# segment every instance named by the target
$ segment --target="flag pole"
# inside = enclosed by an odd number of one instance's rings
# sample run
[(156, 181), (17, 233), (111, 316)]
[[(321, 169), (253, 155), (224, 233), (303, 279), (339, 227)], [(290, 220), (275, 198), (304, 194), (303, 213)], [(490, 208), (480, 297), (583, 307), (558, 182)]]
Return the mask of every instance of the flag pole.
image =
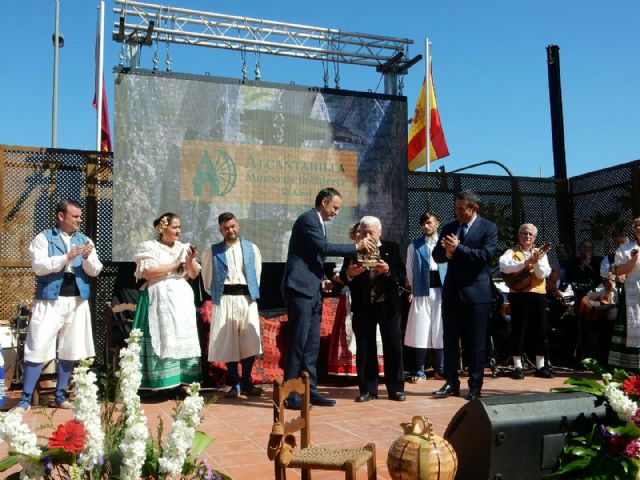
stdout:
[(103, 91), (103, 75), (104, 41), (103, 37), (104, 27), (104, 0), (100, 0), (98, 30), (98, 63), (96, 77), (97, 77), (96, 94), (97, 127), (96, 140), (96, 151), (101, 151), (102, 125)]
[(431, 117), (431, 111), (430, 100), (431, 94), (430, 90), (431, 86), (430, 75), (431, 66), (430, 43), (429, 39), (426, 37), (425, 44), (425, 80), (426, 84), (425, 93), (425, 122), (426, 126), (425, 131), (425, 147), (426, 171), (430, 172), (430, 160), (431, 141), (430, 137)]

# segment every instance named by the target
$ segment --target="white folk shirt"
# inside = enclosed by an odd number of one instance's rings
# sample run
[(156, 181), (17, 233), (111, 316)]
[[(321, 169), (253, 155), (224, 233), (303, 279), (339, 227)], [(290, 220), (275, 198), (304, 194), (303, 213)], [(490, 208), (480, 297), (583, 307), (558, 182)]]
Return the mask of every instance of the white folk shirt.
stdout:
[[(64, 360), (78, 360), (95, 356), (89, 304), (88, 300), (76, 297), (60, 297), (56, 300), (36, 300), (33, 307), (25, 348), (25, 360), (36, 363), (43, 363), (56, 358), (56, 337), (57, 339), (57, 357)], [(49, 256), (49, 243), (43, 232), (34, 238), (29, 247), (32, 270), (36, 275), (42, 276), (63, 271), (71, 271), (71, 264), (66, 254), (53, 256)], [(89, 276), (96, 277), (103, 268), (94, 248), (87, 259), (82, 259), (82, 268)], [(68, 251), (70, 250), (70, 236), (60, 230), (61, 237)]]
[[(222, 294), (219, 305), (213, 306), (211, 331), (210, 336), (208, 357), (209, 361), (228, 362), (233, 362), (262, 353), (261, 343), (259, 317), (257, 302), (251, 300), (250, 295), (228, 295)], [(225, 242), (225, 252), (228, 269), (224, 284), (247, 285), (244, 269), (244, 260), (239, 240), (231, 244)], [(210, 293), (213, 276), (213, 269), (211, 248), (207, 248), (202, 254), (202, 277), (205, 290)], [(257, 246), (252, 243), (254, 258), (254, 267), (259, 284), (262, 264), (261, 254)]]
[[(525, 263), (532, 255), (532, 250), (526, 251), (520, 250), (523, 254), (525, 260), (518, 260), (514, 259), (514, 249), (509, 249), (499, 258), (499, 267), (501, 272), (506, 273), (516, 273), (522, 270)], [(543, 255), (535, 265), (534, 264), (533, 272), (536, 277), (540, 279), (548, 277), (551, 272), (551, 268), (546, 255)]]
[[(418, 296), (414, 295), (409, 310), (404, 342), (408, 346), (415, 348), (432, 348), (439, 349), (443, 348), (443, 334), (441, 304), (442, 289), (430, 287), (428, 296)], [(412, 285), (414, 260), (416, 253), (412, 242), (407, 249), (406, 269), (408, 282)], [(437, 235), (432, 238), (424, 237), (430, 256), (430, 271), (438, 271), (438, 266), (431, 255), (437, 242)]]

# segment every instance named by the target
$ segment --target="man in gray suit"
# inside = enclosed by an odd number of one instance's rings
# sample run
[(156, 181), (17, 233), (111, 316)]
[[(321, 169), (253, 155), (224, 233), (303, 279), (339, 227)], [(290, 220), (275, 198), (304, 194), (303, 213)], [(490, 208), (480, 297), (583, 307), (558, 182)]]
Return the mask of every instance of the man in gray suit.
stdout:
[[(282, 286), (283, 295), (287, 302), (288, 320), (288, 335), (284, 371), (284, 381), (296, 378), (305, 370), (309, 373), (311, 385), (311, 404), (322, 406), (334, 406), (336, 401), (327, 398), (317, 392), (317, 381), (316, 364), (320, 343), (320, 325), (322, 309), (322, 301), (321, 290), (330, 291), (332, 286), (331, 281), (324, 278), (323, 271), (324, 260), (326, 256), (354, 257), (357, 251), (372, 252), (375, 248), (375, 242), (370, 238), (361, 239), (357, 244), (332, 244), (327, 241), (324, 222), (330, 221), (338, 214), (342, 201), (340, 193), (335, 188), (325, 188), (317, 194), (314, 207), (298, 217), (292, 229)], [(300, 398), (292, 394), (287, 401), (287, 408), (300, 409)]]

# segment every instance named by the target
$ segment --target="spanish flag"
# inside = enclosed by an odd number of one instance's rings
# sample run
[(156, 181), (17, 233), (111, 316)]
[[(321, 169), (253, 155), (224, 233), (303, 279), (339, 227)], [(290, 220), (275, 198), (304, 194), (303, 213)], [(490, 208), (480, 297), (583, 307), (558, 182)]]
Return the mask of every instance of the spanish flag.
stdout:
[[(101, 17), (103, 20), (104, 4), (104, 0), (101, 0), (98, 15), (96, 31), (95, 64), (95, 92), (92, 106), (98, 111), (98, 99), (100, 99), (101, 104), (100, 133), (100, 151), (105, 152), (112, 152), (112, 148), (109, 121), (109, 116), (107, 103), (106, 88), (104, 80), (104, 71), (100, 68), (102, 64), (101, 40), (103, 27), (102, 26)], [(100, 79), (101, 75), (102, 82), (101, 91), (99, 91)]]
[[(425, 101), (426, 95), (426, 81), (423, 81), (422, 87), (416, 105), (413, 120), (409, 135), (408, 146), (408, 169), (414, 171), (426, 164), (426, 151), (425, 147), (426, 139), (426, 120), (425, 111), (426, 105)], [(430, 160), (431, 162), (449, 155), (448, 149), (444, 135), (438, 111), (436, 101), (432, 75), (429, 70), (430, 112)]]
[[(106, 89), (104, 81), (104, 73), (102, 73), (103, 80), (102, 83), (102, 90), (101, 131), (100, 151), (105, 152), (111, 152), (112, 150), (110, 130), (109, 121), (109, 117), (106, 94)], [(97, 108), (97, 87), (96, 89), (96, 93), (93, 100), (93, 108)]]

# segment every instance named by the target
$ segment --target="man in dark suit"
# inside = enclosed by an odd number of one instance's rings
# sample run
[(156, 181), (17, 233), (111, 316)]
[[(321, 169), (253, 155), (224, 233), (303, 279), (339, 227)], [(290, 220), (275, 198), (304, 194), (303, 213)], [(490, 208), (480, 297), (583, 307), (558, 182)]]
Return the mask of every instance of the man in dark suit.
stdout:
[[(320, 325), (322, 309), (322, 301), (321, 290), (330, 291), (332, 287), (331, 281), (323, 278), (323, 265), (325, 256), (354, 257), (357, 251), (368, 252), (375, 250), (375, 243), (370, 239), (362, 239), (356, 244), (332, 244), (327, 241), (324, 222), (330, 221), (338, 214), (342, 201), (340, 193), (332, 188), (325, 188), (317, 194), (314, 207), (300, 216), (294, 224), (291, 235), (282, 286), (283, 295), (287, 302), (288, 320), (288, 335), (284, 371), (284, 381), (296, 378), (304, 371), (309, 372), (311, 387), (311, 404), (325, 406), (335, 405), (335, 401), (327, 398), (317, 392), (317, 382), (316, 365), (320, 343)], [(287, 408), (300, 409), (300, 398), (292, 394), (286, 402)]]
[(496, 225), (477, 214), (479, 207), (479, 197), (472, 190), (464, 190), (457, 194), (455, 200), (455, 212), (456, 220), (449, 223), (443, 228), (438, 242), (433, 252), (433, 258), (439, 263), (447, 263), (447, 274), (444, 282), (442, 295), (445, 365), (446, 384), (433, 394), (438, 397), (455, 396), (459, 395), (459, 381), (458, 370), (460, 359), (459, 340), (465, 333), (469, 352), (469, 392), (467, 397), (470, 401), (481, 396), (485, 360), (487, 327), (492, 298), (489, 263), (495, 254), (498, 234)]
[(378, 262), (367, 268), (353, 258), (348, 265), (343, 265), (341, 277), (349, 287), (352, 298), (353, 328), (356, 340), (356, 364), (360, 395), (354, 401), (365, 402), (378, 397), (378, 362), (376, 340), (376, 329), (379, 324), (383, 347), (384, 363), (384, 379), (389, 399), (397, 401), (405, 401), (403, 363), (402, 358), (401, 307), (399, 285), (404, 285), (405, 271), (398, 244), (393, 242), (381, 241), (382, 227), (379, 219), (372, 216), (366, 216), (361, 219), (359, 228), (361, 237), (371, 237), (378, 246), (380, 255)]

